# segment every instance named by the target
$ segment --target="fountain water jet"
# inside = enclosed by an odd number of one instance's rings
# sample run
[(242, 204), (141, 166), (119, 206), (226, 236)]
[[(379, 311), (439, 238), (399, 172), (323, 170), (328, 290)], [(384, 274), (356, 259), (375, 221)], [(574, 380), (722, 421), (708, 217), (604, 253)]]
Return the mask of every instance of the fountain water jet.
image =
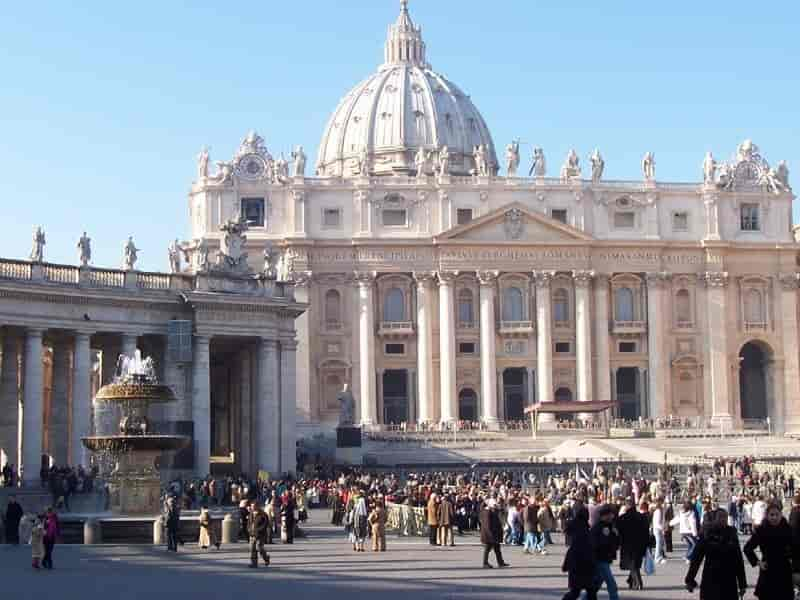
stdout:
[(119, 358), (114, 382), (103, 387), (97, 393), (95, 401), (118, 405), (121, 412), (118, 434), (89, 436), (81, 439), (84, 446), (95, 453), (112, 457), (116, 465), (108, 478), (111, 500), (111, 512), (117, 514), (156, 514), (160, 512), (160, 500), (161, 484), (156, 462), (162, 452), (179, 450), (189, 445), (192, 439), (187, 436), (158, 434), (151, 432), (148, 417), (149, 405), (153, 403), (167, 403), (176, 401), (174, 394), (168, 386), (158, 383), (152, 358), (143, 358), (138, 350), (133, 357), (123, 355)]

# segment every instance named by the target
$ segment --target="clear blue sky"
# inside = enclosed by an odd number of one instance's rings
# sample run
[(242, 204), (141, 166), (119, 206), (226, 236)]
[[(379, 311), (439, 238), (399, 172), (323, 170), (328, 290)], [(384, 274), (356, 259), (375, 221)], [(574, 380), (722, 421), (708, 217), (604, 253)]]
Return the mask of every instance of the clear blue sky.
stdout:
[[(0, 192), (3, 228), (0, 257), (24, 257), (29, 252), (32, 227), (41, 223), (48, 234), (47, 260), (76, 263), (75, 243), (84, 228), (94, 240), (95, 264), (118, 266), (123, 240), (131, 234), (142, 249), (140, 268), (164, 270), (169, 240), (187, 235), (186, 194), (195, 170), (194, 158), (203, 143), (211, 147), (212, 160), (229, 158), (248, 129), (257, 128), (274, 154), (303, 143), (313, 165), (324, 124), (340, 97), (381, 63), (386, 27), (398, 15), (398, 0), (304, 0), (297, 2), (253, 1), (21, 2), (0, 2)], [(469, 93), (485, 117), (499, 148), (515, 137), (543, 146), (553, 169), (573, 145), (584, 161), (594, 146), (599, 146), (607, 162), (607, 178), (640, 178), (639, 163), (644, 151), (655, 151), (659, 180), (697, 181), (706, 149), (727, 160), (742, 139), (752, 137), (771, 164), (786, 158), (796, 187), (800, 189), (799, 50), (800, 2), (784, 0), (767, 3), (728, 1), (549, 2), (526, 0), (410, 0), (412, 18), (424, 27), (430, 63)]]

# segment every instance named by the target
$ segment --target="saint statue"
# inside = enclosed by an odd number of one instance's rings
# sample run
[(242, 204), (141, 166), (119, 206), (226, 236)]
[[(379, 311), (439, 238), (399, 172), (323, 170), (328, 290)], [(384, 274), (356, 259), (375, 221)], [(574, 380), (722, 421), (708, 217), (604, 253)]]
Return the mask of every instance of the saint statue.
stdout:
[(713, 156), (711, 152), (707, 152), (704, 159), (703, 166), (704, 183), (709, 184), (714, 184), (715, 182), (717, 167), (717, 163)]
[(655, 180), (655, 163), (654, 156), (652, 152), (647, 152), (644, 157), (642, 161), (642, 168), (644, 179), (648, 181), (652, 181)]
[(785, 190), (791, 190), (791, 187), (789, 183), (789, 171), (788, 166), (785, 160), (781, 160), (778, 164), (776, 171), (776, 176), (782, 185)]
[(528, 176), (544, 177), (546, 173), (546, 164), (543, 149), (540, 147), (534, 147), (533, 154), (532, 165)]
[(180, 255), (181, 249), (178, 239), (176, 239), (168, 246), (168, 256), (170, 268), (170, 272), (174, 274), (180, 273), (181, 269), (181, 259)]
[(123, 270), (130, 271), (135, 269), (135, 263), (137, 262), (139, 249), (136, 246), (131, 235), (123, 247)]
[(274, 180), (279, 183), (287, 183), (289, 174), (288, 163), (282, 153), (280, 157), (274, 163)]
[(297, 146), (294, 152), (292, 152), (291, 156), (294, 162), (293, 176), (301, 178), (304, 177), (306, 165), (307, 158), (304, 152), (303, 146)]
[(273, 280), (278, 280), (278, 263), (280, 259), (280, 254), (269, 242), (265, 247), (263, 252), (264, 260), (263, 275), (266, 279)]
[(596, 147), (590, 157), (590, 161), (592, 170), (592, 182), (597, 183), (601, 181), (603, 175), (605, 162), (599, 151)]
[(427, 154), (424, 148), (420, 147), (417, 152), (414, 159), (417, 177), (420, 178), (424, 178), (427, 174), (427, 167), (428, 159)]
[(199, 272), (203, 272), (207, 271), (210, 265), (209, 258), (209, 248), (205, 238), (201, 238), (195, 249), (195, 262), (196, 268)]
[(43, 262), (44, 258), (44, 247), (46, 243), (45, 233), (39, 225), (34, 231), (32, 249), (30, 255), (30, 259), (32, 262), (39, 263)]
[(474, 147), (473, 155), (475, 166), (474, 173), (475, 175), (484, 177), (489, 175), (489, 167), (487, 163), (486, 149), (484, 145), (481, 144)]
[(507, 172), (507, 177), (511, 178), (516, 177), (520, 161), (519, 148), (520, 140), (514, 140), (507, 146), (506, 150)]
[(88, 237), (86, 232), (84, 231), (77, 244), (77, 248), (79, 249), (79, 259), (82, 267), (87, 267), (91, 259), (91, 239)]
[(341, 392), (337, 395), (337, 399), (340, 408), (339, 423), (338, 422), (339, 427), (346, 427), (354, 425), (354, 411), (355, 405), (354, 398), (349, 388), (349, 384), (345, 383)]
[(361, 149), (357, 161), (358, 174), (365, 177), (369, 175), (369, 157), (368, 150), (365, 144)]
[(209, 153), (207, 147), (203, 146), (197, 158), (198, 160), (198, 167), (197, 182), (200, 183), (204, 182), (208, 177), (208, 173)]
[(580, 178), (581, 174), (581, 170), (579, 164), (579, 159), (575, 150), (571, 149), (561, 170), (561, 179), (564, 180)]
[(449, 149), (447, 145), (443, 145), (439, 151), (439, 157), (438, 155), (439, 165), (439, 175), (444, 176), (449, 175), (449, 166), (450, 158)]
[(223, 161), (217, 161), (216, 164), (217, 168), (217, 172), (211, 177), (216, 183), (227, 183), (231, 181), (233, 172), (233, 166), (231, 162)]

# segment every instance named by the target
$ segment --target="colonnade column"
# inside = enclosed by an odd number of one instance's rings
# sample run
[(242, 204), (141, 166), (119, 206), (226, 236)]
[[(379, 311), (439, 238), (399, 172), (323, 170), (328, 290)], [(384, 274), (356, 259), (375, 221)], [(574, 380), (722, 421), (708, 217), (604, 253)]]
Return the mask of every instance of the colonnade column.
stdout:
[(497, 382), (496, 357), (495, 289), (498, 271), (485, 271), (477, 273), (480, 284), (480, 354), (481, 376), (482, 419), (490, 428), (496, 428), (498, 423)]
[(138, 346), (138, 338), (137, 334), (123, 333), (121, 339), (121, 354), (131, 357), (134, 356)]
[(375, 348), (374, 305), (374, 289), (375, 273), (356, 272), (355, 277), (358, 287), (359, 335), (359, 349), (360, 401), (361, 425), (370, 426), (376, 423), (377, 404), (376, 399)]
[[(296, 402), (299, 422), (311, 422), (319, 419), (320, 404), (325, 400), (321, 399), (312, 408), (311, 395), (313, 370), (310, 363), (310, 311), (306, 311), (295, 320), (295, 325), (297, 340), (297, 370), (296, 383), (297, 395)], [(309, 270), (305, 272), (295, 272), (293, 276), (295, 285), (294, 289), (296, 302), (309, 303), (309, 297), (312, 280), (312, 274)]]
[(71, 422), (70, 435), (70, 464), (74, 466), (83, 465), (88, 466), (88, 452), (81, 442), (81, 438), (90, 434), (91, 420), (91, 369), (92, 365), (91, 354), (90, 333), (76, 332), (74, 340), (72, 390)]
[(26, 332), (24, 374), (23, 378), (22, 451), (21, 478), (26, 486), (39, 485), (43, 440), (43, 382), (42, 345), (43, 329), (30, 328)]
[(72, 350), (70, 340), (66, 338), (59, 332), (57, 340), (52, 344), (52, 381), (49, 407), (44, 408), (47, 418), (45, 446), (47, 451), (56, 465), (62, 466), (70, 464), (69, 443), (70, 400), (71, 392), (70, 386), (71, 350)]
[(616, 401), (612, 394), (610, 376), (610, 369), (609, 302), (608, 275), (596, 275), (594, 292), (595, 304), (594, 322), (595, 326), (595, 341), (597, 353), (597, 360), (596, 364), (597, 382), (595, 394), (596, 398), (601, 401)]
[(261, 338), (258, 349), (258, 372), (256, 402), (254, 407), (255, 413), (255, 425), (254, 430), (255, 438), (254, 451), (257, 468), (273, 474), (279, 473), (280, 453), (280, 424), (278, 379), (279, 375), (277, 345), (276, 340)]
[(296, 364), (297, 344), (295, 340), (283, 339), (280, 344), (280, 387), (281, 395), (279, 404), (280, 416), (280, 473), (296, 472), (296, 426), (297, 418), (296, 395)]
[(706, 287), (706, 312), (707, 322), (706, 338), (708, 373), (710, 379), (711, 397), (714, 422), (732, 423), (729, 394), (729, 369), (727, 331), (727, 313), (726, 298), (728, 279), (728, 272), (706, 272), (704, 276)]
[(591, 332), (591, 285), (594, 275), (594, 271), (574, 271), (573, 276), (575, 288), (576, 304), (576, 360), (577, 382), (577, 401), (593, 401), (593, 378)]
[(20, 408), (19, 397), (19, 374), (18, 369), (21, 350), (20, 338), (10, 330), (5, 330), (2, 341), (2, 365), (0, 369), (0, 451), (3, 455), (2, 459), (14, 465), (16, 470), (19, 465), (19, 412)]
[(798, 362), (798, 336), (797, 309), (798, 273), (789, 273), (780, 275), (780, 281), (782, 285), (781, 298), (781, 325), (783, 344), (784, 368), (784, 406), (779, 407), (781, 421), (775, 424), (778, 432), (795, 431), (800, 427), (800, 400), (797, 396), (797, 391), (800, 387), (800, 366)]
[(439, 272), (439, 308), (440, 318), (439, 322), (440, 342), (440, 382), (441, 422), (454, 422), (457, 416), (455, 342), (454, 284), (457, 273), (445, 272)]
[(665, 296), (667, 284), (671, 277), (670, 273), (663, 272), (647, 273), (647, 312), (648, 352), (648, 418), (655, 418), (667, 415), (670, 401), (667, 376), (670, 371), (668, 364), (669, 350), (665, 347), (664, 324), (667, 320)]
[(211, 338), (208, 336), (196, 335), (194, 339), (192, 382), (193, 387), (192, 402), (192, 418), (194, 430), (194, 469), (196, 474), (202, 477), (206, 476), (210, 471), (211, 432), (210, 428), (211, 410), (210, 402), (211, 398), (210, 383), (210, 344)]
[(417, 423), (433, 422), (434, 417), (433, 338), (432, 332), (433, 328), (433, 290), (432, 286), (434, 274), (429, 272), (415, 272), (417, 303), (417, 359), (418, 381), (418, 402), (419, 406)]
[[(554, 275), (552, 271), (534, 272), (536, 292), (537, 362), (537, 402), (542, 403), (552, 402), (554, 398), (552, 371), (552, 320), (551, 281)], [(553, 414), (540, 414), (540, 422), (551, 422), (555, 420)]]

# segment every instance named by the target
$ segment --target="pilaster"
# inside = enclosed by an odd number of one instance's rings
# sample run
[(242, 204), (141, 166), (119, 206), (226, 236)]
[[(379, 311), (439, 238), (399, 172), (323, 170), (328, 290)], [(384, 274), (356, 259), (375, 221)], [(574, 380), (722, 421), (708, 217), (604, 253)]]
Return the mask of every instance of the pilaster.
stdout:
[(781, 286), (780, 299), (780, 311), (784, 364), (783, 368), (784, 384), (784, 406), (777, 407), (781, 414), (776, 416), (775, 427), (778, 434), (786, 431), (797, 432), (800, 428), (800, 363), (800, 351), (798, 347), (798, 308), (797, 304), (798, 282), (798, 273), (786, 273), (779, 276)]
[(91, 375), (92, 363), (90, 334), (86, 332), (77, 332), (74, 337), (71, 416), (70, 437), (70, 464), (74, 466), (82, 465), (89, 466), (88, 452), (81, 442), (81, 438), (91, 434)]
[(478, 277), (480, 284), (480, 351), (482, 415), (483, 421), (491, 427), (496, 427), (498, 422), (498, 409), (496, 363), (496, 335), (495, 298), (496, 282), (499, 271), (483, 271), (478, 273)]
[[(551, 282), (555, 274), (551, 271), (539, 271), (533, 273), (536, 290), (537, 342), (537, 400), (541, 403), (554, 402), (554, 397), (552, 366), (552, 315)], [(555, 420), (553, 415), (545, 414), (540, 416), (540, 422)]]
[(194, 427), (194, 470), (196, 475), (203, 477), (210, 473), (211, 431), (210, 429), (211, 411), (210, 402), (211, 398), (210, 385), (210, 346), (211, 338), (207, 336), (195, 336), (194, 341), (193, 365), (192, 375), (193, 383), (192, 406), (192, 419)]
[(708, 366), (707, 373), (710, 379), (713, 413), (712, 418), (717, 422), (730, 425), (733, 419), (730, 406), (729, 365), (727, 332), (728, 328), (726, 294), (729, 280), (727, 272), (706, 272), (703, 277), (706, 287), (706, 297), (707, 329), (705, 333), (707, 362)]
[(376, 273), (355, 272), (355, 279), (358, 289), (359, 339), (359, 364), (361, 425), (369, 426), (377, 424), (376, 382), (375, 377), (375, 334), (374, 311), (374, 286)]
[(672, 274), (664, 272), (647, 273), (648, 344), (648, 367), (649, 377), (648, 381), (649, 401), (648, 417), (654, 418), (665, 416), (670, 412), (667, 408), (670, 401), (667, 376), (670, 371), (669, 360), (671, 352), (667, 346), (664, 331), (664, 323), (666, 319), (666, 310), (665, 293)]
[(281, 394), (279, 407), (280, 411), (280, 473), (294, 473), (296, 469), (296, 428), (297, 418), (296, 395), (296, 364), (297, 344), (295, 340), (283, 339), (280, 343), (280, 388)]
[(441, 422), (453, 422), (458, 417), (457, 402), (457, 392), (455, 352), (455, 329), (454, 284), (457, 274), (452, 272), (438, 272), (439, 286), (439, 310), (440, 354), (440, 384)]
[(432, 422), (434, 418), (434, 385), (433, 362), (433, 285), (435, 274), (431, 272), (415, 272), (417, 303), (417, 359), (418, 381), (418, 412), (417, 417), (419, 423)]

